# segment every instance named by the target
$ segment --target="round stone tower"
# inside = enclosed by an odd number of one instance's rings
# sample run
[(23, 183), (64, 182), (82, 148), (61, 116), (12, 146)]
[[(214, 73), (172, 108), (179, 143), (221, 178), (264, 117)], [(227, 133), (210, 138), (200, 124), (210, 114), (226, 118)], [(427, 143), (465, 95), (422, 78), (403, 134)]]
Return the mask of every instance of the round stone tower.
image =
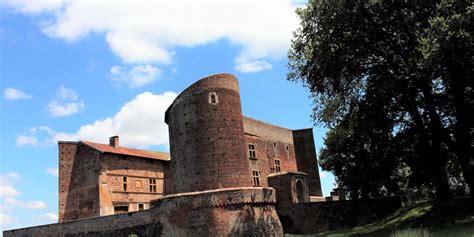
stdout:
[(171, 168), (173, 188), (172, 193), (177, 193), (199, 191), (233, 187), (252, 187), (252, 182), (246, 152), (247, 154), (243, 126), (243, 120), (239, 90), (237, 79), (232, 74), (217, 74), (199, 80), (183, 91), (166, 111), (165, 120), (169, 127), (171, 162)]

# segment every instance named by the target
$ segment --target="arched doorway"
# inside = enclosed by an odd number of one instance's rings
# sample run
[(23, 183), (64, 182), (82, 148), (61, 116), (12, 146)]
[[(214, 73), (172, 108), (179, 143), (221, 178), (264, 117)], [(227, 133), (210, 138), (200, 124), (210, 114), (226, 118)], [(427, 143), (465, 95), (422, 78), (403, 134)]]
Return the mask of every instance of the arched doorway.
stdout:
[(298, 179), (296, 182), (296, 189), (297, 199), (297, 203), (301, 203), (304, 202), (304, 186), (302, 181)]

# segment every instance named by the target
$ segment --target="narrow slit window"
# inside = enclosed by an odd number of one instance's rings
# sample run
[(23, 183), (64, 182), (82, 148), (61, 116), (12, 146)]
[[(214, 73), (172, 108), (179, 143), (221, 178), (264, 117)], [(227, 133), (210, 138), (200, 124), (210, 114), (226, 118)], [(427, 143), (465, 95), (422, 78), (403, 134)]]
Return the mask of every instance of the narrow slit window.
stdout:
[(149, 186), (150, 192), (156, 193), (157, 192), (156, 183), (156, 179), (149, 179)]
[(256, 145), (254, 144), (248, 144), (248, 151), (249, 159), (257, 159), (256, 156)]
[(210, 92), (209, 95), (209, 103), (214, 105), (218, 103), (218, 97), (216, 93), (214, 92)]
[(122, 191), (126, 192), (127, 190), (127, 177), (122, 177)]
[(258, 171), (252, 171), (253, 183), (254, 186), (260, 186), (260, 172)]
[(273, 160), (275, 161), (275, 171), (277, 172), (281, 172), (280, 160), (278, 159)]

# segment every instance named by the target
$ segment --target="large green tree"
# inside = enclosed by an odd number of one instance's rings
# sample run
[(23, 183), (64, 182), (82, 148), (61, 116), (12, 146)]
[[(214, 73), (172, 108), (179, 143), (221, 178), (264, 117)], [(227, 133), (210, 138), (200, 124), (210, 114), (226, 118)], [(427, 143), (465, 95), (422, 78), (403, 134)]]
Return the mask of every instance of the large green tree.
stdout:
[[(413, 3), (398, 1), (387, 2), (369, 1), (310, 1), (306, 7), (296, 10), (302, 22), (300, 28), (295, 32), (289, 56), (289, 80), (302, 81), (310, 90), (315, 101), (313, 117), (317, 122), (325, 124), (331, 129), (326, 138), (326, 147), (321, 154), (323, 168), (334, 171), (341, 185), (354, 191), (355, 196), (374, 196), (373, 191), (365, 191), (350, 184), (351, 171), (369, 167), (368, 163), (373, 162), (374, 169), (393, 169), (383, 174), (388, 177), (376, 181), (376, 187), (386, 190), (402, 176), (394, 175), (407, 164), (411, 165), (411, 179), (422, 185), (433, 184), (439, 199), (448, 199), (450, 195), (448, 164), (461, 165), (465, 181), (473, 191), (472, 121), (473, 95), (472, 76), (473, 2), (462, 1), (426, 1)], [(363, 176), (368, 186), (376, 176)], [(350, 162), (339, 162), (345, 157), (353, 157)], [(341, 165), (339, 173), (335, 164)], [(334, 137), (341, 138), (335, 144)]]

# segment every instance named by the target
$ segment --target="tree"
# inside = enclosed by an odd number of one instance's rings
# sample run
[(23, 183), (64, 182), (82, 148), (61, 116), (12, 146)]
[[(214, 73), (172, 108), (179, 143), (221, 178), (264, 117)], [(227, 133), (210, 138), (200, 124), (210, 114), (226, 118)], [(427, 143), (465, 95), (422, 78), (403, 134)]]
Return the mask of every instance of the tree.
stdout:
[[(388, 127), (383, 128), (389, 132), (383, 137), (386, 141), (379, 151), (392, 149), (395, 143), (407, 145), (405, 134), (411, 134), (417, 146), (412, 146), (419, 162), (410, 162), (417, 165), (416, 172), (411, 175), (429, 173), (439, 199), (449, 199), (450, 195), (447, 167), (453, 158), (457, 161), (453, 163), (462, 165), (464, 177), (471, 189), (474, 190), (472, 182), (472, 147), (468, 147), (466, 141), (472, 142), (472, 119), (466, 115), (472, 108), (472, 55), (469, 63), (458, 64), (466, 60), (466, 56), (460, 52), (472, 51), (472, 35), (468, 28), (472, 22), (472, 14), (473, 4), (468, 1), (434, 1), (410, 3), (401, 2), (351, 1), (335, 3), (327, 1), (310, 1), (306, 8), (298, 9), (297, 13), (301, 20), (301, 26), (295, 33), (289, 55), (289, 68), (288, 79), (303, 82), (310, 90), (315, 101), (313, 118), (316, 122), (324, 124), (332, 129), (327, 138), (341, 133), (341, 129), (353, 128), (353, 134), (362, 138), (351, 146), (374, 145), (379, 141), (363, 137), (374, 137), (378, 128), (388, 120)], [(439, 42), (457, 43), (462, 42), (454, 52), (458, 52), (453, 60), (448, 52), (453, 47), (440, 47)], [(397, 160), (400, 165), (407, 160), (413, 160), (413, 156), (399, 152), (407, 156), (379, 161), (380, 165)], [(442, 38), (453, 28), (458, 29), (453, 35), (463, 35), (462, 40), (457, 40)], [(370, 117), (364, 108), (383, 112), (386, 116)], [(451, 135), (453, 131), (459, 131), (455, 140)], [(441, 27), (447, 24), (452, 26), (449, 30)], [(458, 107), (452, 106), (457, 101), (462, 101)], [(341, 154), (330, 159), (341, 159)], [(430, 178), (419, 183), (429, 183)], [(453, 64), (451, 70), (447, 70), (449, 64)], [(463, 77), (464, 83), (456, 82)], [(444, 15), (444, 20), (435, 20)], [(459, 94), (463, 87), (466, 92)], [(451, 6), (450, 10), (446, 10), (445, 6)], [(365, 115), (365, 120), (357, 119)], [(434, 39), (440, 39), (433, 45)], [(331, 139), (326, 139), (327, 146)], [(436, 56), (445, 53), (444, 57)], [(460, 72), (464, 75), (453, 75)], [(369, 123), (373, 126), (361, 125)], [(328, 153), (322, 152), (321, 157)], [(374, 154), (366, 153), (367, 157)]]

